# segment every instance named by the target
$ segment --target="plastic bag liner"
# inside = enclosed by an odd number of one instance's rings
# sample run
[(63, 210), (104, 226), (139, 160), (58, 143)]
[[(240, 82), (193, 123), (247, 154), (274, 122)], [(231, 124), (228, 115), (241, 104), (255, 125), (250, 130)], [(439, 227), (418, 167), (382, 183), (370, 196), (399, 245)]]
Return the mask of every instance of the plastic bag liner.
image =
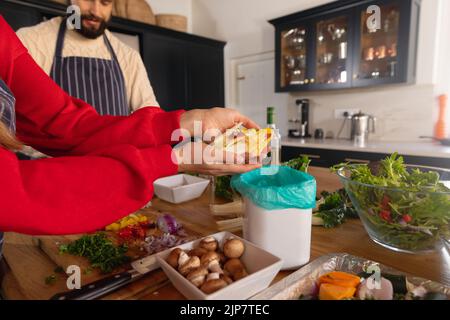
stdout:
[(234, 176), (231, 181), (231, 186), (243, 196), (253, 201), (253, 203), (265, 209), (271, 210), (296, 208), (303, 209), (313, 209), (316, 205), (316, 181), (314, 177), (306, 173), (284, 166), (272, 166), (268, 168), (273, 174), (268, 174), (268, 169), (267, 167), (260, 168), (243, 174)]

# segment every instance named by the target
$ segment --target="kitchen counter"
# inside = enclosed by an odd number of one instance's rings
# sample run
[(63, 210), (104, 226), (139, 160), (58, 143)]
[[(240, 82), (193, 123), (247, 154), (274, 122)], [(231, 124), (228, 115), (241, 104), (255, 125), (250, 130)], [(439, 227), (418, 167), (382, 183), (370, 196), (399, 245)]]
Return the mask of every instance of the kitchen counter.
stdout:
[[(311, 261), (327, 254), (343, 252), (373, 260), (395, 268), (399, 270), (445, 284), (450, 286), (450, 257), (443, 252), (426, 255), (412, 255), (393, 252), (378, 245), (371, 241), (359, 220), (351, 220), (334, 229), (325, 229), (321, 227), (313, 227), (312, 234)], [(10, 267), (1, 286), (2, 293), (6, 299), (46, 299), (65, 286), (65, 279), (61, 279), (51, 287), (44, 283), (44, 277), (53, 273), (56, 266), (45, 252), (41, 250), (35, 238), (16, 234), (8, 233), (6, 239), (4, 250), (5, 257)], [(206, 192), (201, 198), (179, 205), (174, 205), (157, 199), (153, 200), (153, 208), (165, 212), (171, 213), (184, 225), (205, 236), (218, 231), (215, 218), (209, 211), (209, 196)], [(165, 275), (162, 270), (156, 270), (138, 281), (105, 297), (104, 299), (141, 299), (145, 300), (180, 299), (185, 299), (172, 285)], [(341, 187), (338, 178), (326, 169), (312, 167), (309, 172), (316, 177), (319, 193), (323, 190), (333, 191)], [(290, 272), (279, 272), (274, 282), (279, 281), (291, 273)], [(241, 231), (236, 233), (241, 236)]]
[(421, 142), (398, 142), (376, 141), (369, 141), (364, 147), (356, 146), (354, 145), (353, 141), (348, 140), (326, 139), (323, 140), (309, 139), (282, 138), (282, 146), (304, 148), (321, 149), (347, 151), (370, 153), (377, 153), (390, 154), (397, 152), (403, 155), (423, 157), (444, 158), (450, 159), (450, 147), (443, 146), (438, 143), (425, 141)]

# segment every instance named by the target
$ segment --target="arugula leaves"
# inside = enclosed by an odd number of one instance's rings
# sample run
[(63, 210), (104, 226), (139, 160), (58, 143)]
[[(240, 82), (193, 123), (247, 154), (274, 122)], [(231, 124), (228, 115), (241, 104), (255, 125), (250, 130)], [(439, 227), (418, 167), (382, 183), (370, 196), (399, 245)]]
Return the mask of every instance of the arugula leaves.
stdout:
[(340, 164), (332, 169), (336, 170), (343, 169), (349, 174), (350, 181), (344, 181), (348, 193), (364, 219), (366, 225), (377, 238), (384, 243), (409, 251), (426, 250), (432, 249), (441, 239), (450, 239), (450, 189), (440, 182), (440, 174), (435, 171), (423, 171), (419, 169), (408, 169), (402, 157), (396, 153), (381, 161), (376, 166), (362, 165)]

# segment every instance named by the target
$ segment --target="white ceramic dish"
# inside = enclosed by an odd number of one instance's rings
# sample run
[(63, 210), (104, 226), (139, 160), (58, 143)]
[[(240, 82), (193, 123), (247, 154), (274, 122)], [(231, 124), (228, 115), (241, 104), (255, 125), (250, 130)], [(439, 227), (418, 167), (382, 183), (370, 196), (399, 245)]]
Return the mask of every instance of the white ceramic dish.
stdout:
[[(220, 249), (227, 239), (231, 237), (242, 240), (245, 245), (245, 250), (241, 260), (245, 266), (249, 274), (248, 276), (214, 293), (208, 295), (203, 292), (184, 277), (175, 269), (168, 264), (166, 260), (173, 248), (157, 254), (157, 259), (161, 267), (177, 290), (181, 292), (187, 299), (194, 300), (242, 300), (247, 299), (267, 288), (280, 270), (283, 263), (281, 259), (267, 252), (251, 243), (228, 232), (223, 232), (212, 235), (219, 243)], [(198, 246), (201, 239), (194, 241), (177, 247), (183, 250), (188, 251)]]
[(184, 202), (195, 199), (201, 196), (207, 187), (210, 181), (206, 179), (201, 178), (185, 174), (181, 174), (158, 179), (154, 183), (154, 192), (160, 199), (176, 204)]

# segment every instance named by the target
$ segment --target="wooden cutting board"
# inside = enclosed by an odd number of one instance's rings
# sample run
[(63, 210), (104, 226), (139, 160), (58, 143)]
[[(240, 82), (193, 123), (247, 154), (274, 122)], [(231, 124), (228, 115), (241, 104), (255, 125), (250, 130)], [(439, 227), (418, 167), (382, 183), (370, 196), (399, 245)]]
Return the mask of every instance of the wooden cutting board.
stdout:
[[(92, 268), (89, 262), (86, 258), (75, 256), (68, 254), (61, 254), (59, 248), (60, 244), (68, 244), (78, 239), (83, 235), (71, 235), (69, 236), (47, 236), (37, 237), (39, 246), (56, 265), (61, 267), (65, 270), (72, 265), (76, 265), (80, 267), (82, 274), (82, 285), (101, 279), (108, 275), (103, 274), (98, 270)], [(139, 259), (149, 255), (145, 252), (136, 248), (131, 248), (127, 254), (131, 259), (131, 261)], [(141, 214), (145, 215), (152, 221), (156, 222), (157, 219), (162, 213), (152, 209), (146, 209), (139, 212)], [(190, 238), (199, 238), (199, 234), (189, 229), (189, 227), (183, 224), (184, 229)], [(130, 268), (128, 266), (124, 266), (124, 268), (117, 269), (114, 273), (118, 273)], [(113, 233), (106, 233), (112, 235), (112, 234)]]

